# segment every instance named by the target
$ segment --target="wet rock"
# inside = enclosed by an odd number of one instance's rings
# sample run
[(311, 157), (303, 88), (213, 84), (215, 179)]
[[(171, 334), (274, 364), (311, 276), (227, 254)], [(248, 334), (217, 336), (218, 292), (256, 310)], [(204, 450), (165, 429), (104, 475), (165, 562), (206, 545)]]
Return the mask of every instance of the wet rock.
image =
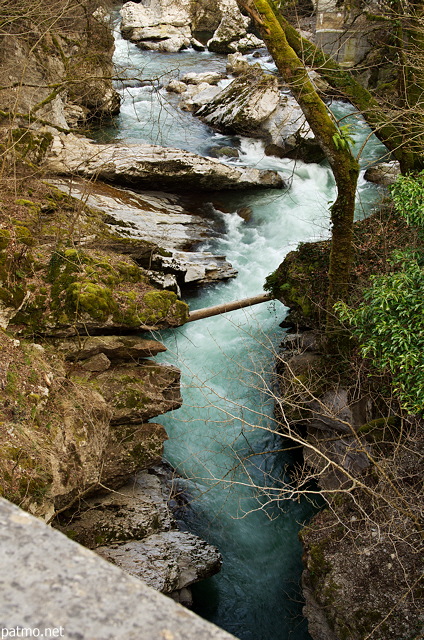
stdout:
[(249, 70), (251, 66), (248, 60), (244, 57), (242, 53), (238, 52), (228, 55), (227, 61), (226, 70), (228, 74), (232, 74), (236, 76), (244, 73)]
[(136, 539), (142, 539), (159, 531), (166, 531), (175, 527), (174, 521), (165, 501), (160, 480), (154, 475), (142, 471), (129, 483), (120, 488), (118, 492), (112, 492), (107, 495), (99, 495), (86, 499), (79, 510), (70, 517), (62, 516), (59, 520), (57, 528), (70, 537), (86, 547), (95, 548), (102, 545)]
[(166, 87), (167, 91), (179, 94), (182, 94), (187, 91), (187, 84), (183, 82), (176, 79), (174, 79), (170, 81)]
[(209, 158), (205, 158), (184, 150), (167, 148), (151, 145), (127, 145), (122, 143), (105, 145), (95, 144), (90, 140), (69, 134), (56, 136), (44, 165), (47, 170), (63, 175), (76, 174), (140, 188), (158, 188), (171, 191), (241, 189), (261, 187), (280, 188), (284, 185), (282, 178), (275, 171), (262, 171), (252, 168), (236, 169)]
[(217, 95), (210, 103), (202, 107), (196, 112), (204, 121), (225, 131), (233, 131), (237, 133), (246, 133), (255, 134), (261, 125), (275, 110), (280, 100), (280, 93), (276, 77), (264, 74), (261, 69), (250, 68), (248, 72), (237, 78)]
[(380, 163), (373, 167), (368, 168), (365, 172), (364, 176), (366, 180), (384, 186), (388, 186), (394, 183), (396, 179), (400, 174), (400, 167), (398, 161), (393, 161), (389, 162)]
[(221, 568), (221, 557), (217, 549), (194, 535), (185, 532), (175, 531), (169, 531), (151, 535), (143, 540), (130, 542), (112, 547), (100, 547), (95, 550), (99, 555), (121, 567), (126, 572), (140, 578), (150, 586), (163, 593), (170, 594), (185, 588), (197, 581), (212, 576)]
[(239, 158), (239, 152), (236, 148), (227, 146), (222, 147), (214, 147), (209, 151), (209, 155), (214, 157), (233, 158)]
[(267, 143), (268, 154), (283, 157), (290, 157), (314, 162), (323, 158), (323, 153), (317, 144), (298, 104), (288, 93), (282, 93), (277, 78), (262, 71), (259, 67), (250, 66), (247, 71), (243, 72), (211, 100), (196, 110), (195, 114), (210, 125), (225, 133), (236, 133), (261, 138)]
[(253, 212), (251, 207), (249, 206), (245, 206), (247, 207), (242, 207), (237, 210), (237, 215), (238, 215), (244, 220), (247, 222), (251, 219)]
[(200, 41), (195, 38), (191, 38), (191, 45), (194, 50), (199, 51), (201, 52), (206, 50), (206, 46), (201, 43)]

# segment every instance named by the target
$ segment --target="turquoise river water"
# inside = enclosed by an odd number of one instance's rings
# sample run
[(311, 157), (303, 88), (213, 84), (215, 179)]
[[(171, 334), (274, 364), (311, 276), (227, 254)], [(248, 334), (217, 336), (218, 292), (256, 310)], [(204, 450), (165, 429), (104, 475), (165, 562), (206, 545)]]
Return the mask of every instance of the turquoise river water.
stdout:
[[(222, 573), (195, 587), (195, 611), (244, 640), (307, 640), (309, 636), (304, 618), (299, 584), (302, 567), (298, 530), (314, 509), (307, 500), (295, 502), (281, 496), (280, 491), (290, 480), (285, 468), (294, 462), (274, 424), (272, 394), (263, 390), (270, 387), (274, 363), (273, 350), (278, 347), (285, 332), (278, 326), (286, 313), (280, 303), (266, 304), (193, 323), (161, 335), (169, 350), (161, 358), (178, 366), (182, 371), (183, 408), (156, 419), (165, 425), (169, 436), (164, 455), (181, 475), (191, 506), (185, 517), (185, 526), (219, 547), (223, 556)], [(265, 156), (262, 141), (219, 135), (190, 114), (177, 109), (178, 98), (160, 87), (170, 78), (189, 71), (225, 70), (225, 56), (189, 51), (171, 55), (143, 52), (116, 35), (115, 64), (122, 81), (116, 84), (122, 95), (122, 110), (114, 126), (102, 132), (101, 140), (123, 139), (131, 142), (142, 141), (185, 149), (206, 155), (212, 147), (236, 144), (240, 150), (239, 164), (279, 170), (290, 186), (282, 191), (260, 191), (218, 195), (226, 214), (209, 207), (224, 232), (207, 243), (206, 248), (226, 257), (240, 273), (236, 279), (204, 288), (186, 299), (194, 309), (261, 293), (265, 278), (300, 241), (329, 236), (328, 204), (335, 198), (334, 180), (328, 167)], [(333, 106), (334, 114), (353, 125), (356, 152), (367, 141), (360, 158), (363, 168), (376, 161), (385, 151), (358, 116), (348, 116), (353, 110), (349, 105), (339, 104)], [(361, 174), (358, 189), (357, 217), (365, 216), (379, 196), (377, 188), (365, 182)], [(251, 208), (253, 214), (246, 222), (235, 211), (242, 206)]]

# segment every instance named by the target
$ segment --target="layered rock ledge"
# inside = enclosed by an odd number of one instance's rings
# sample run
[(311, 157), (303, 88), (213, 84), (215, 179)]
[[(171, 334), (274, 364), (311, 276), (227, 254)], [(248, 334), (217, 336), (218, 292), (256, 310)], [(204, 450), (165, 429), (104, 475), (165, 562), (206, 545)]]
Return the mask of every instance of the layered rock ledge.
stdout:
[(186, 605), (192, 605), (190, 587), (193, 583), (211, 576), (221, 569), (221, 556), (217, 549), (195, 535), (177, 530), (177, 524), (167, 504), (174, 491), (173, 470), (165, 465), (160, 465), (148, 471), (140, 472), (117, 492), (112, 492), (105, 496), (99, 495), (83, 500), (77, 512), (59, 517), (56, 527), (81, 544), (96, 551), (99, 555), (120, 567), (128, 573), (139, 578), (155, 589)]
[[(217, 234), (216, 221), (212, 211), (212, 216), (198, 214), (197, 209), (193, 213), (193, 206), (178, 195), (160, 192), (149, 192), (137, 193), (96, 181), (94, 183), (81, 178), (57, 178), (50, 182), (67, 194), (80, 199), (92, 208), (100, 211), (115, 235), (108, 240), (103, 239), (102, 244), (114, 252), (130, 256), (137, 264), (145, 270), (152, 285), (161, 289), (167, 289), (178, 294), (184, 287), (205, 284), (219, 280), (225, 280), (236, 276), (237, 272), (224, 256), (215, 255), (207, 251), (195, 250), (204, 242)], [(209, 206), (206, 213), (210, 213)]]
[(252, 168), (233, 168), (211, 158), (206, 158), (184, 150), (168, 148), (153, 145), (95, 144), (88, 139), (69, 134), (55, 137), (46, 158), (44, 165), (47, 170), (61, 175), (78, 175), (88, 178), (94, 178), (141, 189), (155, 189), (174, 191), (198, 190), (209, 191), (229, 189), (268, 188), (282, 188), (285, 183), (276, 171), (263, 171)]

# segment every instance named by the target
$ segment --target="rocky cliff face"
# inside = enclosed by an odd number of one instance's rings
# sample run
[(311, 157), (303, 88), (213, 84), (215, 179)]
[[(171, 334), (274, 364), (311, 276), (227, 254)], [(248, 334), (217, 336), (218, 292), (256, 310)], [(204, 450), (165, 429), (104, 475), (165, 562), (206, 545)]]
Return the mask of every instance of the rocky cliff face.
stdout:
[(109, 117), (119, 110), (119, 97), (112, 87), (112, 61), (113, 41), (107, 19), (107, 15), (98, 2), (93, 2), (60, 8), (56, 3), (46, 0), (43, 8), (33, 9), (21, 2), (16, 3), (15, 12), (11, 12), (6, 7), (7, 18), (0, 33), (1, 86), (0, 93), (0, 106), (4, 124), (27, 125), (38, 128), (46, 125), (65, 130), (86, 123), (91, 119)]
[[(0, 226), (0, 386), (2, 390), (0, 405), (0, 485), (2, 495), (49, 522), (65, 511), (73, 523), (91, 495), (110, 494), (133, 480), (134, 474), (161, 462), (166, 432), (153, 418), (180, 406), (180, 372), (174, 367), (157, 363), (152, 359), (166, 348), (158, 341), (138, 336), (141, 328), (182, 325), (189, 310), (174, 292), (154, 289), (147, 271), (134, 260), (134, 255), (149, 262), (157, 246), (147, 240), (126, 238), (115, 234), (104, 220), (105, 215), (51, 187), (27, 178), (18, 200), (13, 190), (3, 189), (1, 199), (5, 213)], [(115, 503), (101, 508), (112, 516), (107, 526), (94, 520), (77, 539), (88, 546), (103, 544), (144, 540), (133, 552), (140, 577), (185, 603), (190, 603), (189, 584), (220, 570), (219, 552), (194, 536), (179, 533), (166, 504), (170, 494), (155, 487), (160, 499), (149, 499), (150, 483), (145, 481), (130, 504), (120, 505), (118, 516)], [(142, 524), (129, 523), (136, 504), (143, 513)], [(166, 560), (151, 569), (152, 558), (165, 553)], [(109, 551), (108, 558), (123, 567), (123, 562)], [(124, 511), (127, 524), (122, 533)], [(87, 507), (93, 517), (93, 505)]]
[(155, 589), (186, 605), (191, 605), (190, 585), (219, 571), (222, 560), (217, 549), (194, 535), (177, 530), (176, 523), (168, 503), (178, 491), (178, 481), (171, 468), (161, 464), (140, 473), (116, 492), (86, 499), (80, 505), (79, 509), (71, 514), (61, 514), (55, 526), (73, 539), (95, 550), (98, 554), (139, 578)]
[(121, 30), (124, 37), (137, 44), (140, 48), (157, 51), (177, 52), (190, 46), (201, 50), (206, 47), (196, 38), (209, 34), (207, 45), (210, 50), (225, 53), (252, 49), (263, 44), (259, 39), (248, 31), (250, 24), (250, 19), (241, 13), (235, 0), (213, 0), (213, 2), (192, 2), (188, 0), (155, 0), (147, 6), (142, 3), (126, 2), (121, 11), (122, 19)]
[[(419, 517), (421, 506), (419, 480), (423, 441), (423, 419), (407, 415), (397, 406), (395, 394), (390, 394), (390, 379), (375, 372), (366, 361), (361, 360), (354, 348), (336, 353), (329, 350), (326, 335), (323, 330), (326, 287), (325, 275), (330, 247), (329, 242), (305, 244), (288, 256), (269, 282), (293, 311), (290, 315), (291, 329), (277, 363), (281, 394), (278, 404), (282, 432), (303, 446), (303, 467), (297, 470), (296, 482), (316, 481), (329, 508), (318, 514), (301, 533), (304, 550), (303, 590), (306, 602), (305, 613), (309, 621), (309, 630), (314, 640), (363, 640), (366, 636), (382, 640), (419, 637), (422, 629), (419, 557), (421, 547)], [(355, 261), (351, 302), (355, 300), (373, 272), (383, 269), (385, 261), (402, 241), (403, 223), (385, 210), (357, 224), (355, 230)]]
[(114, 336), (145, 326), (168, 326), (182, 324), (187, 314), (187, 306), (172, 292), (155, 290), (148, 282), (147, 274), (130, 258), (104, 246), (114, 237), (99, 215), (52, 188), (32, 185), (28, 187), (33, 199), (6, 199), (8, 215), (2, 220), (0, 258), (1, 271), (0, 302), (2, 325), (2, 451), (3, 495), (46, 518), (101, 485), (116, 486), (127, 480), (134, 471), (160, 460), (165, 433), (162, 427), (147, 421), (180, 405), (179, 370), (152, 362), (150, 358), (165, 348), (160, 343), (135, 337)]
[[(208, 225), (176, 203), (176, 196), (147, 194), (144, 205), (151, 219), (135, 238), (127, 236), (134, 223), (85, 204), (88, 185), (82, 186), (79, 200), (40, 180), (39, 165), (57, 133), (114, 114), (120, 105), (112, 86), (112, 40), (106, 15), (95, 0), (64, 7), (48, 0), (35, 8), (20, 2), (7, 7), (7, 18), (0, 28), (0, 58), (3, 64), (0, 97), (1, 133), (5, 160), (1, 182), (0, 269), (0, 494), (54, 525), (59, 513), (75, 522), (87, 505), (91, 519), (78, 533), (66, 532), (88, 546), (110, 543), (136, 544), (131, 553), (138, 568), (124, 568), (188, 605), (190, 583), (218, 572), (221, 560), (218, 551), (195, 536), (179, 532), (166, 503), (171, 493), (148, 473), (138, 477), (136, 492), (130, 495), (125, 487), (141, 471), (161, 462), (166, 431), (152, 419), (181, 405), (180, 372), (174, 367), (155, 362), (153, 358), (166, 347), (151, 338), (150, 331), (184, 324), (189, 307), (179, 299), (180, 289), (174, 273), (191, 282), (235, 275), (229, 264), (193, 254), (200, 264), (181, 259), (157, 244), (160, 217), (172, 220), (181, 235), (170, 240), (171, 248), (191, 249), (203, 238)], [(102, 554), (121, 566), (125, 564), (112, 549), (102, 548)], [(128, 498), (117, 506), (115, 491), (123, 486)], [(239, 172), (227, 171), (230, 180), (239, 178)], [(106, 524), (101, 512), (112, 516)], [(188, 219), (196, 231), (187, 231)], [(132, 207), (140, 217), (141, 205)]]

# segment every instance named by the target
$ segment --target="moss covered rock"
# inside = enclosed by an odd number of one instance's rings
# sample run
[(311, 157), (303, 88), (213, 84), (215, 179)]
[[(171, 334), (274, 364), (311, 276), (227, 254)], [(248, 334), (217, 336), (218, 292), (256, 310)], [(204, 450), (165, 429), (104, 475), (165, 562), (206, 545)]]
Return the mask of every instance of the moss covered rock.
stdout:
[(111, 367), (103, 377), (81, 369), (71, 375), (62, 355), (54, 347), (17, 341), (0, 332), (0, 345), (2, 356), (0, 367), (0, 384), (3, 389), (0, 405), (0, 491), (1, 495), (38, 515), (48, 519), (58, 510), (70, 506), (80, 497), (98, 488), (100, 484), (110, 487), (117, 487), (126, 482), (134, 472), (160, 462), (166, 433), (162, 425), (144, 422), (150, 417), (180, 406), (179, 371), (172, 367), (167, 367), (148, 362), (141, 366)]

